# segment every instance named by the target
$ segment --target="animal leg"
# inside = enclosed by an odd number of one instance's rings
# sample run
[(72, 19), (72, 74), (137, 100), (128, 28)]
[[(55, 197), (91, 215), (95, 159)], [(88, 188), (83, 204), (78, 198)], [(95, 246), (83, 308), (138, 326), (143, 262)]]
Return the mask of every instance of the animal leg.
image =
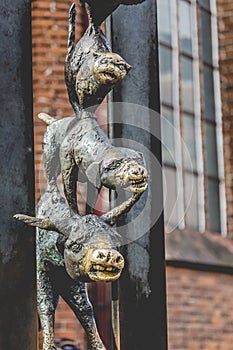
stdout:
[(78, 213), (77, 198), (76, 194), (77, 190), (77, 184), (78, 170), (77, 165), (76, 165), (74, 160), (69, 153), (69, 151), (64, 153), (61, 149), (60, 157), (62, 173), (62, 177), (64, 186), (64, 191), (71, 213)]
[(51, 193), (52, 193), (52, 199), (53, 203), (57, 203), (62, 200), (58, 186), (57, 182), (57, 178), (61, 171), (59, 157), (59, 145), (57, 144), (56, 135), (55, 135), (53, 130), (47, 130), (47, 131), (44, 136), (43, 143), (43, 157), (45, 170), (47, 179), (48, 179), (48, 187), (47, 191)]
[(88, 343), (88, 350), (106, 350), (106, 349), (99, 335), (93, 313), (93, 308), (90, 302), (87, 294), (87, 290), (84, 283), (77, 284), (77, 283), (70, 286), (69, 290), (67, 289), (65, 293), (61, 294), (63, 298), (71, 308), (85, 330), (87, 335)]
[(106, 222), (113, 226), (116, 222), (119, 217), (128, 212), (129, 212), (133, 205), (138, 201), (142, 194), (142, 192), (140, 193), (141, 192), (137, 193), (136, 193), (131, 197), (127, 200), (119, 205), (120, 206), (115, 207), (105, 214), (104, 214), (100, 217)]
[(57, 305), (58, 299), (58, 294), (53, 290), (51, 280), (46, 272), (37, 270), (37, 287), (38, 291), (37, 296), (38, 311), (43, 332), (43, 350), (56, 350), (56, 347), (54, 343), (54, 320), (55, 310)]

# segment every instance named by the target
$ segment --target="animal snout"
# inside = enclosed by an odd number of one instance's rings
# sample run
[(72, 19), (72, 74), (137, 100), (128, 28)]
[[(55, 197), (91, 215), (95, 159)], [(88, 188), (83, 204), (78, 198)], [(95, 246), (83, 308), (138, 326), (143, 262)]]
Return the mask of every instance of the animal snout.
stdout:
[(96, 249), (93, 253), (92, 259), (93, 257), (93, 262), (103, 265), (108, 266), (113, 266), (118, 268), (121, 269), (124, 267), (124, 259), (122, 255), (117, 251), (113, 249)]
[(148, 175), (147, 171), (144, 167), (140, 166), (134, 166), (136, 167), (131, 167), (129, 171), (130, 175), (131, 176), (135, 177), (139, 177), (145, 179), (149, 176)]

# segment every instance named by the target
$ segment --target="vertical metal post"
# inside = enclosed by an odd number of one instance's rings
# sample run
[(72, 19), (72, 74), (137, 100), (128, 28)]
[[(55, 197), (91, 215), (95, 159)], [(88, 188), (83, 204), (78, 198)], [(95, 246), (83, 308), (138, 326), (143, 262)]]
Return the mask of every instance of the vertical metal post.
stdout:
[[(164, 230), (163, 211), (150, 230), (140, 238), (123, 247), (127, 263), (119, 282), (120, 345), (117, 350), (139, 350), (152, 348), (158, 350), (167, 350), (166, 293), (165, 282), (164, 231)], [(142, 4), (135, 6), (122, 6), (111, 16), (111, 39), (113, 51), (118, 53), (132, 65), (133, 69), (125, 80), (115, 88), (112, 96), (113, 102), (122, 101), (144, 106), (159, 113), (160, 108), (157, 28), (157, 4), (155, 0), (146, 0)], [(147, 116), (141, 115), (141, 128), (133, 128), (127, 125), (127, 114), (129, 110), (127, 105), (123, 104), (121, 110), (121, 125), (116, 125), (113, 132), (115, 138), (133, 139), (145, 146), (157, 160), (160, 166), (154, 167), (149, 159), (147, 163), (150, 176), (150, 189), (148, 193), (151, 208), (138, 227), (134, 227), (134, 230), (141, 230), (146, 223), (151, 220), (153, 213), (163, 204), (161, 158), (160, 126), (160, 117), (154, 118), (152, 113), (148, 112)], [(138, 215), (141, 211), (145, 202), (145, 193), (128, 215), (127, 221)], [(145, 125), (149, 126), (151, 133), (143, 132)], [(157, 134), (157, 138), (150, 135)], [(112, 118), (114, 118), (114, 106)]]
[(14, 350), (17, 348), (27, 350), (36, 350), (37, 344), (36, 329), (37, 325), (35, 275), (35, 233), (33, 229), (29, 228), (13, 219), (13, 215), (17, 213), (34, 214), (34, 181), (33, 158), (33, 126), (32, 109), (31, 34), (31, 5), (30, 0), (1, 0), (0, 7), (0, 26), (1, 30), (0, 51), (0, 155), (1, 164), (0, 177), (0, 216), (1, 220), (0, 229), (0, 349)]

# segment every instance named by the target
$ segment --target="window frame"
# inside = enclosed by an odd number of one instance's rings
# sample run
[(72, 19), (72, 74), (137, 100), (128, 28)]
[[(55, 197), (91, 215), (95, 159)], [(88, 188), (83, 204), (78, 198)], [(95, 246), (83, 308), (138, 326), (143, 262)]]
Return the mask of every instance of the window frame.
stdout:
[[(197, 230), (202, 233), (208, 230), (207, 217), (206, 212), (208, 203), (206, 195), (207, 190), (206, 185), (207, 174), (205, 172), (205, 156), (204, 151), (205, 133), (203, 136), (203, 130), (204, 124), (207, 120), (203, 117), (203, 101), (201, 98), (204, 87), (201, 82), (204, 73), (203, 68), (203, 60), (201, 56), (200, 39), (201, 30), (198, 15), (200, 16), (201, 9), (211, 14), (211, 34), (212, 58), (214, 99), (215, 119), (214, 123), (216, 132), (216, 140), (218, 168), (220, 216), (220, 222), (221, 234), (226, 237), (227, 233), (226, 202), (223, 148), (222, 120), (220, 78), (218, 60), (218, 46), (217, 15), (216, 1), (210, 1), (210, 9), (208, 10), (200, 5), (196, 0), (177, 0), (170, 2), (171, 36), (171, 46), (159, 39), (159, 47), (169, 47), (172, 51), (172, 105), (168, 105), (161, 100), (161, 107), (169, 108), (173, 113), (174, 127), (180, 135), (183, 135), (182, 124), (182, 114), (187, 114), (194, 119), (194, 127), (196, 156), (196, 169), (192, 175), (197, 177), (198, 189), (197, 207), (198, 215), (198, 226)], [(184, 166), (182, 145), (179, 139), (175, 138), (176, 177), (176, 191), (178, 195), (178, 218), (183, 218), (176, 225), (181, 229), (191, 226), (186, 224), (185, 205), (185, 194), (184, 183), (185, 173), (190, 172)], [(183, 109), (181, 103), (181, 70), (180, 63), (182, 57), (187, 57), (192, 59), (193, 71), (193, 92), (194, 108), (193, 113)], [(191, 12), (192, 20), (191, 24), (192, 40), (192, 55), (181, 51), (179, 32), (179, 1), (187, 2), (191, 7)], [(175, 167), (170, 164), (164, 162), (163, 167)]]

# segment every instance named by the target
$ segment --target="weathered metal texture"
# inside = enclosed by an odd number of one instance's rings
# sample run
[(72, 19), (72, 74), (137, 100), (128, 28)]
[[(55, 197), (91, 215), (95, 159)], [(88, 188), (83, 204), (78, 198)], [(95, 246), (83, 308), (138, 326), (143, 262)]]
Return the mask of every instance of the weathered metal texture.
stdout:
[[(126, 266), (119, 282), (120, 328), (120, 350), (126, 350), (130, 349), (137, 350), (152, 348), (159, 350), (167, 350), (166, 295), (165, 276), (164, 239), (164, 229), (163, 212), (158, 219), (148, 233), (124, 247), (123, 254), (126, 260)], [(118, 52), (133, 66), (128, 81), (123, 81), (120, 86), (116, 86), (113, 93), (113, 101), (121, 101), (138, 104), (160, 112), (159, 85), (158, 48), (157, 31), (157, 15), (156, 11), (157, 5), (155, 0), (146, 0), (143, 4), (133, 7), (120, 8), (111, 16), (111, 33), (113, 50)], [(155, 117), (149, 112), (141, 116), (141, 129), (126, 125), (128, 108), (127, 104), (122, 106), (117, 118), (122, 115), (122, 125), (117, 124), (114, 130), (114, 137), (126, 139), (133, 139), (142, 144), (149, 149), (161, 165), (160, 119)], [(148, 199), (151, 203), (150, 211), (144, 217), (140, 225), (134, 227), (135, 231), (143, 230), (147, 223), (163, 204), (162, 181), (162, 172), (160, 166), (153, 166), (150, 157), (147, 162), (149, 166), (148, 171), (150, 180), (148, 188)], [(128, 215), (128, 220), (140, 214), (146, 201), (144, 193), (141, 200), (133, 207)], [(151, 131), (157, 138), (151, 136), (146, 129)], [(135, 118), (135, 125), (139, 125), (138, 118)], [(129, 232), (132, 236), (135, 232)]]
[(108, 43), (104, 34), (99, 26), (94, 24), (91, 18), (89, 18), (89, 25), (84, 34), (77, 44), (75, 42), (75, 13), (76, 15), (75, 3), (70, 8), (69, 20), (68, 51), (65, 66), (65, 78), (70, 102), (75, 112), (77, 117), (82, 118), (82, 114), (83, 108), (91, 107), (94, 111), (100, 103), (101, 103), (108, 92), (119, 82), (124, 79), (131, 67), (118, 54), (111, 52), (111, 48)]
[(47, 191), (41, 198), (38, 204), (37, 213), (37, 218), (19, 214), (14, 216), (29, 225), (38, 227), (37, 236), (37, 275), (38, 297), (38, 310), (43, 331), (43, 350), (52, 350), (56, 349), (54, 342), (54, 317), (59, 295), (67, 302), (84, 328), (86, 332), (89, 344), (88, 349), (93, 350), (106, 350), (101, 340), (96, 327), (92, 306), (88, 299), (87, 290), (84, 282), (98, 281), (105, 282), (109, 282), (114, 281), (119, 278), (124, 265), (124, 258), (116, 249), (121, 243), (121, 237), (108, 223), (110, 213), (100, 218), (94, 215), (81, 216), (77, 214), (71, 217), (67, 206), (61, 198), (57, 203), (54, 203), (51, 192)]
[[(88, 112), (86, 118), (79, 119), (75, 117), (66, 118), (58, 121), (41, 112), (40, 118), (50, 125), (48, 126), (43, 139), (43, 149), (44, 163), (49, 186), (49, 191), (52, 193), (54, 202), (60, 200), (60, 195), (57, 183), (57, 178), (61, 171), (62, 173), (65, 194), (69, 205), (73, 212), (77, 212), (76, 185), (78, 177), (78, 172), (82, 174), (96, 190), (100, 190), (103, 185), (109, 188), (116, 189), (123, 188), (127, 191), (133, 194), (141, 194), (147, 189), (147, 172), (142, 154), (131, 149), (122, 147), (113, 147), (109, 140), (97, 122), (96, 118)], [(126, 203), (130, 208), (140, 197), (133, 195), (131, 200)], [(92, 197), (87, 203), (93, 210), (96, 198)]]
[(31, 8), (29, 0), (0, 0), (0, 28), (1, 32), (0, 51), (0, 104), (1, 108), (0, 125), (0, 157), (1, 161), (0, 202), (0, 215), (1, 219), (0, 232), (0, 321), (0, 349), (12, 350), (16, 348), (22, 348), (26, 350), (36, 350), (37, 346), (36, 331), (37, 327), (35, 281), (35, 238), (34, 229), (30, 228), (25, 229), (24, 225), (17, 223), (13, 218), (15, 211), (34, 213), (34, 180), (33, 165), (32, 88), (31, 65)]

